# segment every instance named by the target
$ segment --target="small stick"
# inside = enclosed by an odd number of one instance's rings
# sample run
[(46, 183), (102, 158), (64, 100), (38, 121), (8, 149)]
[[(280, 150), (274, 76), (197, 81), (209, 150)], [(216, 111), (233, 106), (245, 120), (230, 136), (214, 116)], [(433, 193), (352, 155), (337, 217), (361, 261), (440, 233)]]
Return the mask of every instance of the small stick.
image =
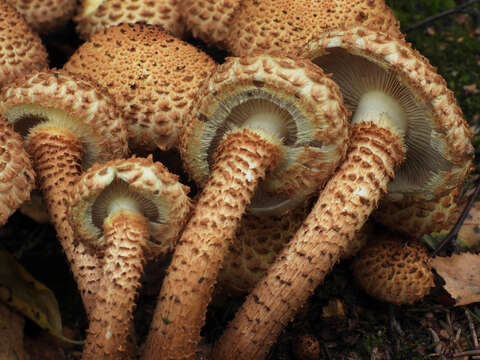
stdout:
[(435, 257), (442, 248), (447, 244), (452, 241), (456, 239), (459, 231), (469, 212), (480, 192), (480, 181), (476, 186), (474, 193), (471, 196), (468, 202), (462, 212), (456, 224), (448, 234), (440, 243), (434, 250), (431, 257)]
[[(469, 312), (468, 309), (465, 309), (465, 314), (468, 320), (470, 332), (471, 332), (474, 347), (475, 351), (479, 349), (479, 345), (476, 330), (475, 325)], [(474, 356), (476, 357), (472, 357), (472, 359), (480, 359), (480, 357)]]
[(456, 358), (467, 356), (480, 355), (480, 349), (476, 349), (478, 350), (470, 350), (454, 354), (453, 357)]
[(411, 31), (425, 26), (437, 20), (442, 17), (443, 17), (459, 12), (468, 7), (480, 1), (480, 0), (472, 0), (454, 7), (434, 15), (426, 18), (418, 23), (415, 24), (402, 31), (405, 33), (407, 33)]

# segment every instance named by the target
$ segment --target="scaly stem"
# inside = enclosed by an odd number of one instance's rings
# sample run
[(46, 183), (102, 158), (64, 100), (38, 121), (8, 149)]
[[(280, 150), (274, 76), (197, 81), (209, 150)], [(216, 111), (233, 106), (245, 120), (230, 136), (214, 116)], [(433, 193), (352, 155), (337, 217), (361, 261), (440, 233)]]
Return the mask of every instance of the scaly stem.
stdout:
[(105, 255), (104, 262), (104, 273), (98, 290), (96, 294), (97, 300), (97, 305), (91, 315), (89, 328), (82, 356), (82, 360), (132, 360), (137, 358), (130, 345), (135, 342), (132, 337), (133, 313), (135, 305), (135, 299), (139, 286), (145, 260), (143, 253), (150, 235), (148, 220), (143, 215), (126, 210), (117, 210), (104, 220)]
[(96, 300), (96, 292), (101, 276), (101, 268), (99, 260), (82, 242), (75, 242), (74, 233), (67, 219), (69, 199), (72, 187), (80, 175), (83, 146), (80, 140), (69, 131), (58, 128), (44, 126), (33, 131), (26, 141), (27, 151), (31, 155), (34, 169), (37, 175), (37, 181), (46, 201), (47, 207), (61, 244), (64, 250), (82, 298), (87, 314), (93, 310)]
[(210, 301), (218, 272), (221, 267), (230, 242), (233, 238), (242, 217), (260, 181), (271, 167), (275, 166), (280, 154), (280, 145), (271, 143), (258, 134), (246, 129), (228, 134), (222, 142), (217, 153), (215, 164), (205, 187), (199, 199), (193, 215), (180, 238), (161, 290), (144, 351), (144, 359), (193, 359), (200, 336), (200, 330), (204, 323), (207, 305)]
[(317, 286), (321, 284), (357, 232), (363, 225), (381, 197), (386, 191), (387, 185), (394, 175), (394, 169), (404, 158), (403, 139), (393, 133), (370, 122), (361, 122), (353, 126), (352, 140), (347, 159), (327, 184), (310, 214), (264, 278), (260, 280), (256, 287), (246, 300), (215, 346), (213, 354), (213, 359), (246, 359), (251, 360), (264, 358), (282, 330), (293, 318), (298, 309), (304, 304)]

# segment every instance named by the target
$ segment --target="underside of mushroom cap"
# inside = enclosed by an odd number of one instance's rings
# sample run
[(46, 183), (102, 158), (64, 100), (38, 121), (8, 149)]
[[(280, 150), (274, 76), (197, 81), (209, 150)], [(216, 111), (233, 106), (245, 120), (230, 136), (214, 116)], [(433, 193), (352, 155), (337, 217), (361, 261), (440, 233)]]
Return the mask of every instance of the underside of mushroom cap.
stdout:
[(76, 29), (82, 39), (87, 39), (100, 29), (115, 25), (122, 23), (135, 23), (139, 22), (154, 25), (158, 25), (167, 31), (178, 37), (183, 36), (185, 27), (180, 18), (179, 0), (162, 0), (158, 1), (144, 0), (83, 0), (74, 19), (77, 23)]
[(191, 207), (191, 202), (187, 195), (189, 188), (180, 183), (177, 176), (172, 174), (159, 162), (153, 162), (151, 158), (137, 158), (133, 157), (129, 159), (118, 159), (102, 164), (96, 164), (86, 171), (74, 188), (72, 196), (70, 219), (76, 232), (81, 239), (96, 248), (104, 246), (103, 231), (103, 221), (107, 214), (106, 204), (113, 194), (119, 193), (133, 199), (139, 203), (143, 214), (149, 221), (151, 238), (145, 256), (152, 258), (166, 253), (172, 250), (180, 232), (187, 220)]
[(73, 17), (77, 4), (77, 0), (57, 0), (53, 1), (47, 0), (5, 0), (8, 2), (18, 10), (24, 17), (29, 25), (36, 31), (40, 33), (49, 33), (61, 27), (69, 20)]
[(27, 24), (24, 18), (8, 3), (2, 1), (0, 4), (0, 36), (1, 40), (0, 53), (0, 86), (3, 86), (6, 82), (14, 80), (17, 77), (33, 71), (38, 71), (48, 67), (47, 58), (48, 56), (40, 38)]
[(17, 134), (4, 118), (0, 118), (0, 225), (4, 224), (12, 213), (25, 201), (29, 199), (31, 190), (35, 187), (35, 175), (29, 157), (24, 148), (23, 142), (19, 134)]
[(293, 55), (298, 49), (302, 47), (313, 34), (320, 33), (342, 26), (364, 25), (376, 30), (391, 34), (392, 36), (401, 37), (400, 26), (391, 9), (386, 5), (384, 0), (372, 0), (368, 1), (360, 0), (353, 1), (349, 0), (265, 0), (261, 1), (253, 0), (243, 0), (231, 23), (227, 40), (227, 49), (236, 56), (244, 56), (256, 53), (274, 53), (279, 51), (284, 55)]
[(237, 10), (243, 0), (180, 0), (180, 6), (182, 9), (183, 18), (187, 26), (191, 31), (194, 37), (202, 39), (204, 42), (222, 47), (230, 31), (230, 27), (233, 20), (237, 15)]
[(378, 299), (396, 304), (411, 304), (422, 299), (434, 285), (434, 277), (429, 260), (428, 252), (425, 246), (418, 242), (412, 241), (406, 242), (401, 237), (393, 236), (384, 236), (367, 245), (356, 257), (353, 263), (353, 273), (357, 281), (368, 294)]
[(380, 90), (395, 99), (401, 107), (408, 120), (405, 136), (405, 144), (407, 148), (406, 159), (396, 172), (395, 178), (389, 185), (388, 198), (398, 200), (411, 197), (414, 201), (442, 196), (463, 182), (469, 170), (473, 155), (473, 148), (470, 140), (472, 135), (452, 92), (447, 87), (445, 80), (437, 73), (435, 68), (407, 42), (363, 27), (357, 27), (346, 30), (335, 30), (318, 36), (311, 40), (299, 55), (308, 58), (324, 69), (325, 73), (333, 73), (332, 77), (340, 86), (348, 108), (354, 112), (362, 95), (371, 90)]
[(196, 48), (166, 33), (158, 27), (138, 24), (121, 24), (97, 33), (77, 50), (65, 65), (63, 69), (88, 76), (107, 88), (124, 112), (129, 129), (129, 143), (133, 150), (150, 151), (157, 147), (166, 151), (177, 143), (179, 130), (190, 108), (192, 100), (200, 85), (213, 71), (216, 65), (209, 56)]
[(0, 113), (13, 125), (15, 130), (23, 136), (28, 136), (30, 126), (40, 125), (47, 120), (52, 121), (76, 134), (84, 145), (83, 162), (82, 167), (87, 168), (95, 161), (103, 162), (115, 158), (121, 157), (128, 153), (126, 126), (119, 109), (106, 90), (85, 77), (53, 69), (48, 71), (35, 72), (23, 78), (19, 78), (5, 86), (0, 93), (2, 100), (0, 104)]
[(282, 137), (283, 156), (278, 166), (268, 174), (253, 200), (250, 211), (258, 214), (263, 212), (274, 214), (296, 206), (322, 186), (343, 158), (346, 152), (348, 133), (347, 119), (348, 113), (343, 105), (342, 97), (336, 85), (308, 60), (260, 56), (244, 58), (229, 58), (201, 88), (192, 112), (186, 122), (179, 146), (185, 168), (197, 183), (203, 187), (209, 176), (210, 169), (214, 162), (214, 155), (226, 132), (243, 126), (256, 115), (280, 118), (286, 133)]

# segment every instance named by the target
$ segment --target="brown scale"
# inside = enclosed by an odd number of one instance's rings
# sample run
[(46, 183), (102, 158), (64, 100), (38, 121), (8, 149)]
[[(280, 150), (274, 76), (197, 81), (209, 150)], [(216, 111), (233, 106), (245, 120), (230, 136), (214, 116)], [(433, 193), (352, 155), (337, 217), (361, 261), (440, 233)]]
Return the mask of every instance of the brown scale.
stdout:
[[(353, 127), (352, 143), (346, 160), (327, 184), (314, 207), (302, 226), (285, 249), (279, 256), (267, 275), (261, 282), (262, 286), (254, 289), (229, 325), (216, 345), (213, 354), (213, 359), (252, 359), (263, 358), (282, 330), (293, 318), (298, 308), (305, 303), (308, 298), (340, 258), (343, 251), (363, 225), (381, 197), (386, 191), (386, 186), (393, 176), (394, 168), (403, 160), (404, 151), (401, 139), (389, 131), (370, 124), (360, 124)], [(353, 190), (363, 186), (364, 194), (360, 195)], [(263, 339), (261, 344), (253, 339)], [(385, 148), (379, 148), (376, 144), (382, 144)], [(373, 136), (376, 130), (377, 136)]]
[[(90, 324), (85, 342), (84, 348), (90, 351), (83, 353), (82, 360), (95, 360), (99, 359), (112, 360), (133, 359), (132, 352), (128, 350), (128, 345), (118, 346), (118, 344), (130, 344), (135, 343), (131, 329), (135, 304), (135, 295), (140, 285), (140, 280), (145, 260), (143, 253), (150, 235), (148, 220), (144, 216), (124, 211), (117, 213), (105, 221), (104, 226), (105, 250), (104, 273), (98, 289), (103, 289), (97, 293), (97, 305), (91, 316)], [(108, 318), (110, 321), (104, 320), (105, 314), (116, 313)], [(105, 336), (106, 329), (112, 333), (110, 337)]]
[[(218, 272), (221, 267), (230, 242), (234, 236), (243, 214), (260, 180), (264, 178), (267, 170), (275, 165), (280, 155), (280, 145), (271, 142), (248, 130), (243, 130), (229, 134), (218, 150), (215, 164), (208, 182), (198, 201), (192, 217), (183, 232), (175, 251), (170, 267), (170, 271), (164, 281), (144, 351), (144, 359), (155, 359), (159, 350), (163, 359), (193, 358), (199, 340), (200, 329), (204, 322), (206, 309), (211, 297)], [(175, 319), (171, 323), (164, 319)], [(157, 349), (155, 353), (151, 349)]]

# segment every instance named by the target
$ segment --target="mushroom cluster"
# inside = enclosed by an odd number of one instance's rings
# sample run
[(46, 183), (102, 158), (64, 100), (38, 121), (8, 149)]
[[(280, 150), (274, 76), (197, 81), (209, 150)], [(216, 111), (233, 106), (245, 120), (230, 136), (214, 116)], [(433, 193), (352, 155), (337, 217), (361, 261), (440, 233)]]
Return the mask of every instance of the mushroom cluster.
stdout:
[[(0, 225), (28, 198), (36, 186), (45, 209), (29, 204), (30, 214), (53, 223), (82, 297), (89, 323), (82, 359), (134, 359), (143, 340), (141, 359), (194, 359), (212, 295), (247, 294), (246, 299), (213, 347), (212, 359), (263, 359), (281, 332), (340, 259), (352, 256), (363, 247), (351, 268), (359, 284), (375, 297), (397, 303), (410, 303), (422, 298), (434, 284), (425, 249), (420, 244), (372, 236), (370, 219), (414, 237), (448, 229), (460, 215), (459, 194), (472, 166), (471, 132), (447, 84), (430, 63), (406, 41), (392, 10), (381, 0), (263, 0), (62, 0), (0, 0), (0, 37), (10, 43), (0, 46)], [(145, 262), (162, 258), (169, 260), (147, 336), (137, 341), (133, 319)], [(71, 55), (62, 69), (48, 69), (47, 54), (39, 35), (66, 28), (65, 23), (84, 41)], [(201, 38), (203, 49), (222, 48), (230, 57), (212, 59), (193, 38)], [(169, 157), (175, 151), (181, 157), (170, 170), (154, 159)], [(194, 192), (181, 183), (188, 176)], [(369, 237), (376, 241), (364, 246)]]

